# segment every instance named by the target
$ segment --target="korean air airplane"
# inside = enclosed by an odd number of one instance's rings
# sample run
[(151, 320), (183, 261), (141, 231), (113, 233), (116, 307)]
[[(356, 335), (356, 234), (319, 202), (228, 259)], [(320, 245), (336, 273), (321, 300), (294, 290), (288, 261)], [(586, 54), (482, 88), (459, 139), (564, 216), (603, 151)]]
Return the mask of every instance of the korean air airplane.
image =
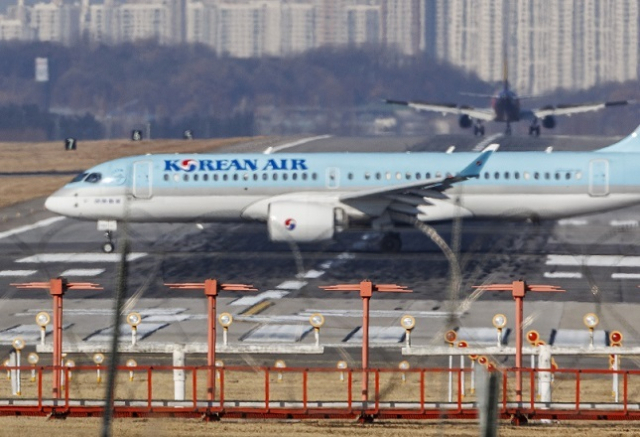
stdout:
[(640, 203), (640, 125), (631, 135), (610, 146), (592, 152), (498, 152), (496, 143), (479, 153), (423, 153), (205, 154), (148, 155), (123, 158), (100, 164), (80, 174), (46, 200), (46, 208), (61, 215), (98, 222), (98, 229), (106, 232), (105, 252), (114, 251), (112, 236), (119, 221), (140, 222), (211, 222), (252, 220), (265, 222), (271, 241), (313, 242), (332, 239), (337, 233), (349, 229), (373, 229), (382, 232), (381, 250), (398, 251), (402, 247), (397, 228), (420, 221), (435, 222), (464, 218), (531, 220), (554, 219), (617, 209)]

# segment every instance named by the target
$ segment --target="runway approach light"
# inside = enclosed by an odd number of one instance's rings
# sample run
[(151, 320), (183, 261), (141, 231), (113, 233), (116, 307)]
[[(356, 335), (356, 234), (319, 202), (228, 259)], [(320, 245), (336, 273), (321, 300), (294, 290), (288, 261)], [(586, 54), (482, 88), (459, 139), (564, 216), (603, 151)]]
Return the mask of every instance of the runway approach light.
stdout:
[(621, 332), (619, 331), (613, 331), (609, 334), (610, 346), (621, 346), (622, 340), (623, 340), (623, 336)]
[[(410, 367), (410, 365), (408, 361), (404, 360), (399, 363), (398, 368), (401, 370), (408, 370)], [(402, 381), (404, 384), (406, 381), (406, 373), (404, 372), (401, 373)]]
[[(281, 369), (286, 368), (286, 364), (284, 360), (277, 360), (274, 365), (276, 368)], [(282, 372), (278, 372), (278, 374), (277, 381), (279, 382), (283, 380), (283, 376)]]
[[(101, 353), (95, 353), (92, 358), (93, 358), (94, 363), (98, 366), (102, 365), (104, 362), (105, 358), (103, 354)], [(97, 383), (100, 384), (101, 382), (101, 372), (100, 368), (97, 368)]]
[(35, 382), (36, 380), (36, 371), (35, 367), (36, 365), (39, 361), (39, 357), (37, 353), (33, 352), (32, 352), (28, 354), (27, 361), (32, 365), (31, 376), (31, 382)]
[(452, 348), (457, 338), (457, 333), (453, 330), (448, 330), (444, 335), (444, 339), (446, 343), (449, 343)]
[(35, 318), (36, 323), (40, 326), (41, 330), (40, 332), (41, 336), (40, 337), (40, 341), (41, 345), (45, 345), (46, 327), (50, 322), (50, 317), (48, 313), (43, 311), (38, 313), (37, 314)]
[(136, 312), (132, 312), (127, 315), (126, 319), (127, 323), (131, 326), (132, 332), (131, 341), (134, 346), (137, 344), (137, 326), (141, 323), (142, 319), (140, 313)]
[(322, 327), (325, 321), (324, 317), (319, 313), (315, 313), (310, 316), (309, 321), (311, 325), (312, 325), (314, 329), (315, 345), (317, 347), (319, 347), (320, 343), (320, 338), (319, 334), (320, 330), (320, 327)]
[(505, 326), (506, 326), (507, 322), (507, 317), (503, 314), (495, 314), (492, 320), (492, 323), (497, 330), (497, 343), (498, 347), (502, 347), (502, 331)]
[(21, 351), (25, 346), (25, 341), (21, 337), (17, 337), (12, 341), (12, 345), (16, 351)]
[(540, 340), (540, 336), (538, 332), (535, 330), (531, 330), (526, 333), (526, 338), (529, 343), (533, 346), (536, 346), (537, 342)]
[(592, 348), (594, 347), (594, 331), (596, 327), (599, 323), (599, 320), (596, 314), (592, 313), (587, 313), (583, 318), (583, 322), (589, 330), (590, 338), (589, 343), (589, 347)]
[(75, 367), (75, 365), (76, 365), (74, 360), (67, 360), (65, 364), (65, 366), (69, 369), (68, 372), (68, 379), (71, 380), (72, 376), (72, 374), (71, 369)]
[(219, 359), (215, 361), (216, 373), (216, 378), (219, 382), (221, 376), (220, 373), (220, 371), (216, 368), (222, 368), (224, 367), (224, 363), (223, 360), (219, 360)]
[(342, 360), (337, 362), (337, 366), (336, 367), (341, 370), (340, 375), (340, 381), (344, 381), (344, 370), (347, 369), (348, 366), (346, 361), (345, 361)]
[[(135, 359), (128, 359), (126, 362), (126, 367), (137, 367), (137, 363)], [(129, 381), (132, 382), (134, 378), (133, 374), (133, 370), (130, 370), (129, 375)]]
[(233, 317), (230, 313), (226, 312), (223, 313), (218, 316), (218, 320), (220, 324), (223, 328), (223, 345), (226, 346), (228, 345), (228, 329), (230, 325), (231, 325), (233, 321)]
[(411, 347), (410, 334), (412, 329), (415, 327), (416, 321), (414, 317), (410, 315), (403, 315), (400, 320), (400, 324), (405, 330), (405, 335), (406, 347), (409, 348)]

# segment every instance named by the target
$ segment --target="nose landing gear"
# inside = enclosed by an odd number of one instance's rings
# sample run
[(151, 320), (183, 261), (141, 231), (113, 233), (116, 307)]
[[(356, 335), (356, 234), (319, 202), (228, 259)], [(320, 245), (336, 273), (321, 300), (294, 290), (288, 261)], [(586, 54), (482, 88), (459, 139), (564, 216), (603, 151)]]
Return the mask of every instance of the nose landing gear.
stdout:
[(103, 243), (102, 247), (102, 251), (105, 253), (110, 253), (114, 252), (115, 248), (115, 244), (113, 243), (112, 236), (112, 231), (107, 231), (106, 230), (105, 235), (107, 239), (107, 242)]

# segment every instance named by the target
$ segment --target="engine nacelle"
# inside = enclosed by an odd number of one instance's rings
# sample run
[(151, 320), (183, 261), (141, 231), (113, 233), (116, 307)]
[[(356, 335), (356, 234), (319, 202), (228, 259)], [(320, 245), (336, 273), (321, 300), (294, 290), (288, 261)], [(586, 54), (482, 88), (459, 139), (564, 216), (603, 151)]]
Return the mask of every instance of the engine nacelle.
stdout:
[(556, 125), (556, 121), (554, 117), (550, 115), (543, 117), (542, 123), (543, 127), (547, 129), (553, 129)]
[(462, 128), (470, 128), (472, 124), (472, 120), (471, 119), (468, 115), (464, 114), (459, 117), (459, 126)]
[(342, 208), (337, 208), (330, 204), (323, 204), (294, 201), (271, 202), (269, 209), (267, 224), (270, 240), (277, 242), (315, 242), (331, 240), (336, 232), (340, 232), (347, 227), (347, 216)]

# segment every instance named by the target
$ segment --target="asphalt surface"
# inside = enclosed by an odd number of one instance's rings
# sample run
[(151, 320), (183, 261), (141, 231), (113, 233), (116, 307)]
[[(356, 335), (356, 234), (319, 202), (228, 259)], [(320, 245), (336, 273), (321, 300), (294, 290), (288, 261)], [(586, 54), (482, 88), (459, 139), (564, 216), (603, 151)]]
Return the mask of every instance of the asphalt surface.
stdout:
[[(344, 232), (335, 242), (294, 247), (269, 242), (264, 224), (205, 224), (202, 230), (194, 224), (134, 224), (128, 228), (132, 249), (139, 257), (129, 263), (128, 292), (131, 308), (179, 308), (191, 316), (189, 320), (169, 320), (168, 325), (152, 332), (141, 341), (166, 342), (204, 342), (204, 299), (201, 291), (173, 291), (163, 284), (177, 282), (199, 282), (211, 277), (232, 283), (250, 283), (261, 291), (277, 290), (283, 296), (264, 298), (272, 304), (258, 314), (266, 319), (244, 321), (231, 338), (237, 342), (251, 342), (250, 335), (264, 325), (279, 325), (289, 316), (294, 323), (304, 324), (309, 309), (360, 309), (360, 299), (353, 293), (336, 292), (329, 294), (318, 286), (367, 280), (404, 285), (414, 290), (411, 294), (374, 296), (381, 310), (392, 312), (376, 321), (386, 327), (398, 326), (398, 318), (406, 311), (438, 312), (438, 316), (424, 315), (428, 331), (415, 336), (416, 341), (433, 341), (451, 323), (458, 327), (489, 326), (493, 311), (514, 312), (511, 298), (503, 293), (487, 293), (472, 301), (473, 285), (525, 279), (529, 282), (563, 286), (565, 293), (527, 296), (525, 315), (532, 316), (531, 325), (548, 337), (554, 329), (582, 329), (582, 315), (590, 310), (600, 314), (604, 329), (623, 329), (633, 342), (638, 328), (633, 316), (640, 301), (640, 255), (636, 248), (640, 239), (639, 208), (543, 224), (468, 221), (439, 225), (434, 228), (448, 242), (460, 240), (459, 259), (463, 274), (460, 289), (451, 291), (450, 266), (438, 247), (426, 236), (415, 230), (402, 231), (403, 247), (401, 254), (378, 253), (377, 235), (370, 232)], [(16, 229), (56, 217), (43, 210), (43, 199), (0, 211), (0, 287), (3, 307), (0, 322), (0, 345), (25, 326), (32, 326), (36, 309), (50, 309), (51, 302), (45, 290), (20, 290), (11, 283), (45, 281), (63, 274), (71, 281), (100, 283), (102, 291), (69, 291), (67, 299), (82, 315), (68, 314), (71, 325), (66, 332), (71, 341), (86, 342), (97, 332), (109, 326), (109, 316), (92, 317), (89, 309), (109, 310), (117, 279), (117, 254), (107, 259), (98, 251), (104, 235), (96, 230), (95, 223), (61, 219), (16, 233)], [(235, 146), (232, 150), (261, 152), (268, 147), (282, 147), (281, 152), (445, 151), (454, 144), (457, 152), (479, 150), (491, 142), (501, 143), (501, 150), (591, 150), (612, 143), (617, 139), (561, 136), (476, 138), (462, 134), (426, 138), (400, 137), (348, 138), (329, 137), (300, 143), (301, 138), (272, 138)], [(335, 345), (345, 344), (360, 325), (358, 317), (336, 315), (326, 318), (340, 327), (328, 328), (327, 341)], [(220, 308), (238, 316), (253, 305), (232, 305), (242, 294), (233, 292), (222, 299)], [(468, 302), (456, 320), (449, 323), (450, 298), (458, 304)], [(293, 342), (314, 342), (308, 331)], [(402, 344), (402, 336), (397, 341), (389, 343), (397, 350)], [(389, 361), (384, 353), (376, 359)]]

